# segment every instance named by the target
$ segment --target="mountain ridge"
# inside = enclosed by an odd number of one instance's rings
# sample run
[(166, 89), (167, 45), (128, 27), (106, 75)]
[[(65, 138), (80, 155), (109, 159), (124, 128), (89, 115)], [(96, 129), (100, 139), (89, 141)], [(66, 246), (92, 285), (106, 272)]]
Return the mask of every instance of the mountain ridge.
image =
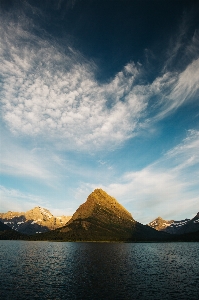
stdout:
[(170, 234), (177, 235), (175, 234), (179, 235), (188, 233), (195, 232), (199, 230), (199, 211), (194, 218), (190, 219), (186, 219), (178, 221), (172, 220), (165, 220), (160, 217), (159, 217), (155, 219), (151, 222), (148, 225), (153, 228), (157, 230), (157, 231), (161, 231), (166, 232)]
[[(194, 241), (199, 239), (199, 212), (192, 220), (188, 219), (181, 221), (176, 221), (172, 220), (168, 221), (158, 217), (148, 225), (144, 225), (136, 221), (128, 211), (114, 198), (101, 189), (95, 189), (87, 198), (85, 202), (79, 206), (73, 215), (63, 226), (63, 221), (64, 217), (57, 217), (59, 220), (56, 225), (55, 218), (48, 210), (38, 206), (24, 213), (12, 212), (0, 213), (0, 220), (4, 217), (4, 224), (0, 223), (1, 238), (9, 239), (42, 240), (77, 241), (105, 241), (124, 242), (147, 241)], [(38, 231), (41, 227), (46, 230), (40, 233), (34, 234), (33, 230), (25, 236), (20, 234), (19, 229), (27, 229), (28, 226)], [(18, 227), (16, 232), (6, 225), (13, 227), (13, 219)], [(25, 220), (26, 217), (30, 219), (26, 223)], [(177, 228), (176, 234), (173, 230)], [(46, 227), (40, 224), (49, 225)], [(174, 234), (170, 234), (172, 229)], [(57, 228), (54, 227), (58, 224)], [(49, 228), (51, 225), (51, 231)]]
[(7, 225), (11, 228), (21, 233), (26, 234), (32, 234), (44, 232), (55, 229), (61, 227), (67, 223), (70, 218), (71, 217), (63, 216), (59, 217), (55, 217), (51, 214), (49, 210), (46, 209), (39, 206), (37, 206), (25, 212), (15, 212), (9, 211), (5, 213), (0, 213), (0, 221)]

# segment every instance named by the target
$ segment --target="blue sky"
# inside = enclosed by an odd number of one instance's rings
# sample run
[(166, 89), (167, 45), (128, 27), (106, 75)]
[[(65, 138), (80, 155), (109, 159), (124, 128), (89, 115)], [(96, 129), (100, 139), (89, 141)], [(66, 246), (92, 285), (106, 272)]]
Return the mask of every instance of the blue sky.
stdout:
[(25, 211), (38, 205), (47, 208), (55, 215), (71, 215), (93, 190), (100, 187), (113, 196), (130, 211), (136, 220), (145, 224), (159, 216), (168, 219), (180, 219), (194, 216), (199, 210), (199, 35), (199, 9), (198, 1), (175, 1), (81, 0), (40, 1), (26, 0), (21, 1), (1, 0), (0, 5), (0, 59), (1, 63), (0, 76), (1, 122), (0, 205), (0, 211), (5, 212), (9, 210)]

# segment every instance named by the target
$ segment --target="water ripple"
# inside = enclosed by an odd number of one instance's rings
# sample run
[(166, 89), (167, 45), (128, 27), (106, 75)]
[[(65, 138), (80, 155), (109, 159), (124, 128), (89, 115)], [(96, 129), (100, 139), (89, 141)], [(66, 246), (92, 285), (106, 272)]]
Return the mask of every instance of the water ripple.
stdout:
[(161, 299), (168, 300), (173, 299), (188, 300), (199, 300), (199, 243), (82, 243), (37, 242), (13, 241), (0, 241), (0, 262), (1, 266), (0, 291), (2, 300), (19, 299), (48, 299), (52, 300), (67, 299), (126, 299), (157, 300)]

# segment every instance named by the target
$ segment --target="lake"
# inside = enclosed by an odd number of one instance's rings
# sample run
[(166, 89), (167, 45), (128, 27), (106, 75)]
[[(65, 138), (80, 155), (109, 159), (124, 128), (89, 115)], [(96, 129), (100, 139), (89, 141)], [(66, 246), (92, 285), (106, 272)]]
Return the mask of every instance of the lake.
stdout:
[(199, 243), (84, 243), (50, 242), (6, 241), (0, 241), (0, 263), (1, 267), (0, 288), (1, 300), (7, 299), (11, 300), (22, 299), (114, 299), (158, 300), (163, 299), (169, 299), (188, 300), (199, 299)]

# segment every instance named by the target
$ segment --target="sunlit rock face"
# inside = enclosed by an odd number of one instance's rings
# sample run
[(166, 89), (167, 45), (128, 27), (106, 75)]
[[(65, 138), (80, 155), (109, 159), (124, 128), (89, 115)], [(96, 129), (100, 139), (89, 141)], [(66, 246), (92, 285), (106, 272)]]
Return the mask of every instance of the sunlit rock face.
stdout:
[(69, 239), (74, 240), (118, 240), (130, 237), (132, 228), (135, 222), (131, 215), (122, 205), (118, 203), (116, 199), (110, 196), (105, 192), (101, 189), (96, 189), (89, 195), (85, 203), (79, 206), (79, 207), (74, 214), (67, 224), (67, 225), (60, 229), (59, 231)]
[(166, 231), (166, 229), (175, 221), (171, 220), (165, 220), (160, 217), (157, 218), (148, 224), (151, 227), (159, 231)]
[(133, 219), (131, 214), (120, 204), (118, 202), (116, 199), (110, 196), (104, 191), (101, 189), (95, 189), (88, 197), (86, 202), (81, 205), (80, 206), (76, 211), (69, 222), (69, 224), (76, 220), (81, 219), (86, 219), (92, 216), (93, 217), (103, 222), (115, 223), (127, 226), (131, 226), (134, 221), (135, 223), (135, 220)]
[(101, 189), (95, 189), (88, 197), (85, 203), (80, 206), (69, 221), (66, 227), (59, 231), (66, 232), (73, 231), (80, 234), (80, 240), (82, 234), (87, 236), (87, 238), (92, 239), (100, 239), (103, 237), (107, 237), (107, 235), (118, 236), (123, 232), (124, 236), (131, 230), (135, 221), (132, 216), (122, 205), (118, 203), (116, 199), (110, 196), (104, 191)]
[(43, 208), (38, 206), (26, 212), (14, 212), (10, 211), (6, 213), (0, 213), (0, 221), (11, 228), (21, 233), (28, 234), (32, 234), (45, 232), (64, 226), (70, 218), (65, 216), (59, 217), (55, 217), (51, 214), (49, 210)]

